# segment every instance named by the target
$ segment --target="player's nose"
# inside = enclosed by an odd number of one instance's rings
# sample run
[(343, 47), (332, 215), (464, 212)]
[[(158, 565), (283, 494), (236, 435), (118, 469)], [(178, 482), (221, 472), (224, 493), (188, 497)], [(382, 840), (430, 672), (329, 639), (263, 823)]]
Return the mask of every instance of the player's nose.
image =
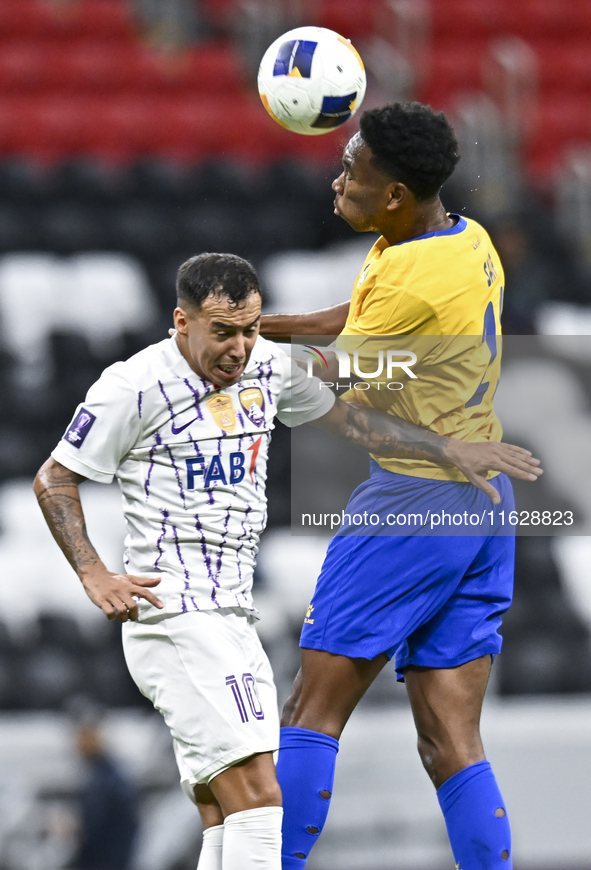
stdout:
[(236, 361), (241, 361), (245, 359), (246, 355), (246, 341), (244, 335), (236, 335), (233, 340), (229, 352), (232, 359)]
[(335, 192), (340, 194), (342, 191), (344, 173), (341, 173), (332, 183), (332, 188)]

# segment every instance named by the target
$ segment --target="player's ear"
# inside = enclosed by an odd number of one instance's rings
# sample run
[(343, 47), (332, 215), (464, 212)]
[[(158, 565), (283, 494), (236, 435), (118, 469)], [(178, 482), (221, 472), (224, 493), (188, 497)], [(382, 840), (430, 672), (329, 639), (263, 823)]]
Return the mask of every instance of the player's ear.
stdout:
[(400, 207), (408, 198), (410, 192), (406, 185), (400, 182), (393, 182), (388, 187), (388, 201), (386, 206), (388, 210), (394, 210)]
[(189, 316), (186, 310), (180, 307), (176, 307), (173, 313), (174, 325), (177, 332), (182, 335), (186, 335), (188, 330), (188, 324)]

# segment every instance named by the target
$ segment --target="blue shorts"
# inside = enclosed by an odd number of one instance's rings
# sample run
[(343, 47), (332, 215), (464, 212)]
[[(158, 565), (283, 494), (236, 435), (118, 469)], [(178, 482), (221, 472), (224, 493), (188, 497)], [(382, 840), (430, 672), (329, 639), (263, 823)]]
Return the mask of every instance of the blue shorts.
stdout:
[[(382, 653), (394, 658), (398, 675), (409, 665), (445, 668), (454, 667), (484, 655), (500, 653), (502, 640), (498, 632), (503, 612), (510, 606), (513, 591), (514, 537), (511, 527), (502, 527), (492, 521), (483, 529), (488, 534), (431, 534), (428, 527), (409, 535), (387, 533), (380, 525), (378, 534), (352, 532), (344, 525), (330, 543), (301, 634), (300, 646), (355, 658), (372, 659)], [(413, 509), (446, 510), (453, 514), (481, 515), (493, 509), (487, 495), (468, 484), (427, 480), (389, 473), (372, 462), (372, 476), (353, 493), (345, 512), (378, 510), (381, 517), (387, 510), (398, 516), (405, 509), (409, 487), (414, 488)], [(503, 498), (498, 510), (515, 510), (511, 484), (504, 474), (491, 481)]]

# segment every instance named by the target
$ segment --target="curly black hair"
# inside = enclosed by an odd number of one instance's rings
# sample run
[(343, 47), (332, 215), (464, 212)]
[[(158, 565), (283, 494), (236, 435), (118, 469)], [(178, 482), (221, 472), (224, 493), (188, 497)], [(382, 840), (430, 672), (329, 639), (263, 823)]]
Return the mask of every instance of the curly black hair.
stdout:
[(371, 150), (374, 164), (392, 178), (405, 184), (419, 200), (427, 200), (437, 195), (443, 184), (451, 175), (459, 159), (458, 144), (453, 130), (444, 114), (418, 102), (399, 103), (395, 102), (387, 106), (367, 111), (362, 114), (360, 122), (360, 133), (363, 140)]
[(250, 262), (236, 255), (227, 253), (203, 253), (189, 259), (180, 266), (177, 274), (176, 287), (178, 301), (188, 303), (198, 309), (209, 295), (223, 295), (229, 297), (230, 308), (241, 308), (252, 292), (262, 294), (256, 271)]

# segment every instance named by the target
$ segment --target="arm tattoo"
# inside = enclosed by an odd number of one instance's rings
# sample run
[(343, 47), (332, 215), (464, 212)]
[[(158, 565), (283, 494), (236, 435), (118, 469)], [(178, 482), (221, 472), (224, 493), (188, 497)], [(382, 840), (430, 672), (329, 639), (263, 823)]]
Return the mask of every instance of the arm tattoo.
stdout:
[(42, 467), (35, 481), (35, 491), (42, 512), (53, 536), (74, 570), (80, 574), (93, 565), (99, 564), (101, 560), (89, 539), (77, 485), (85, 479), (57, 463)]
[(368, 407), (348, 402), (346, 421), (341, 435), (345, 440), (364, 448), (373, 454), (386, 457), (429, 460), (447, 464), (443, 458), (443, 451), (448, 443), (448, 439), (416, 425)]

